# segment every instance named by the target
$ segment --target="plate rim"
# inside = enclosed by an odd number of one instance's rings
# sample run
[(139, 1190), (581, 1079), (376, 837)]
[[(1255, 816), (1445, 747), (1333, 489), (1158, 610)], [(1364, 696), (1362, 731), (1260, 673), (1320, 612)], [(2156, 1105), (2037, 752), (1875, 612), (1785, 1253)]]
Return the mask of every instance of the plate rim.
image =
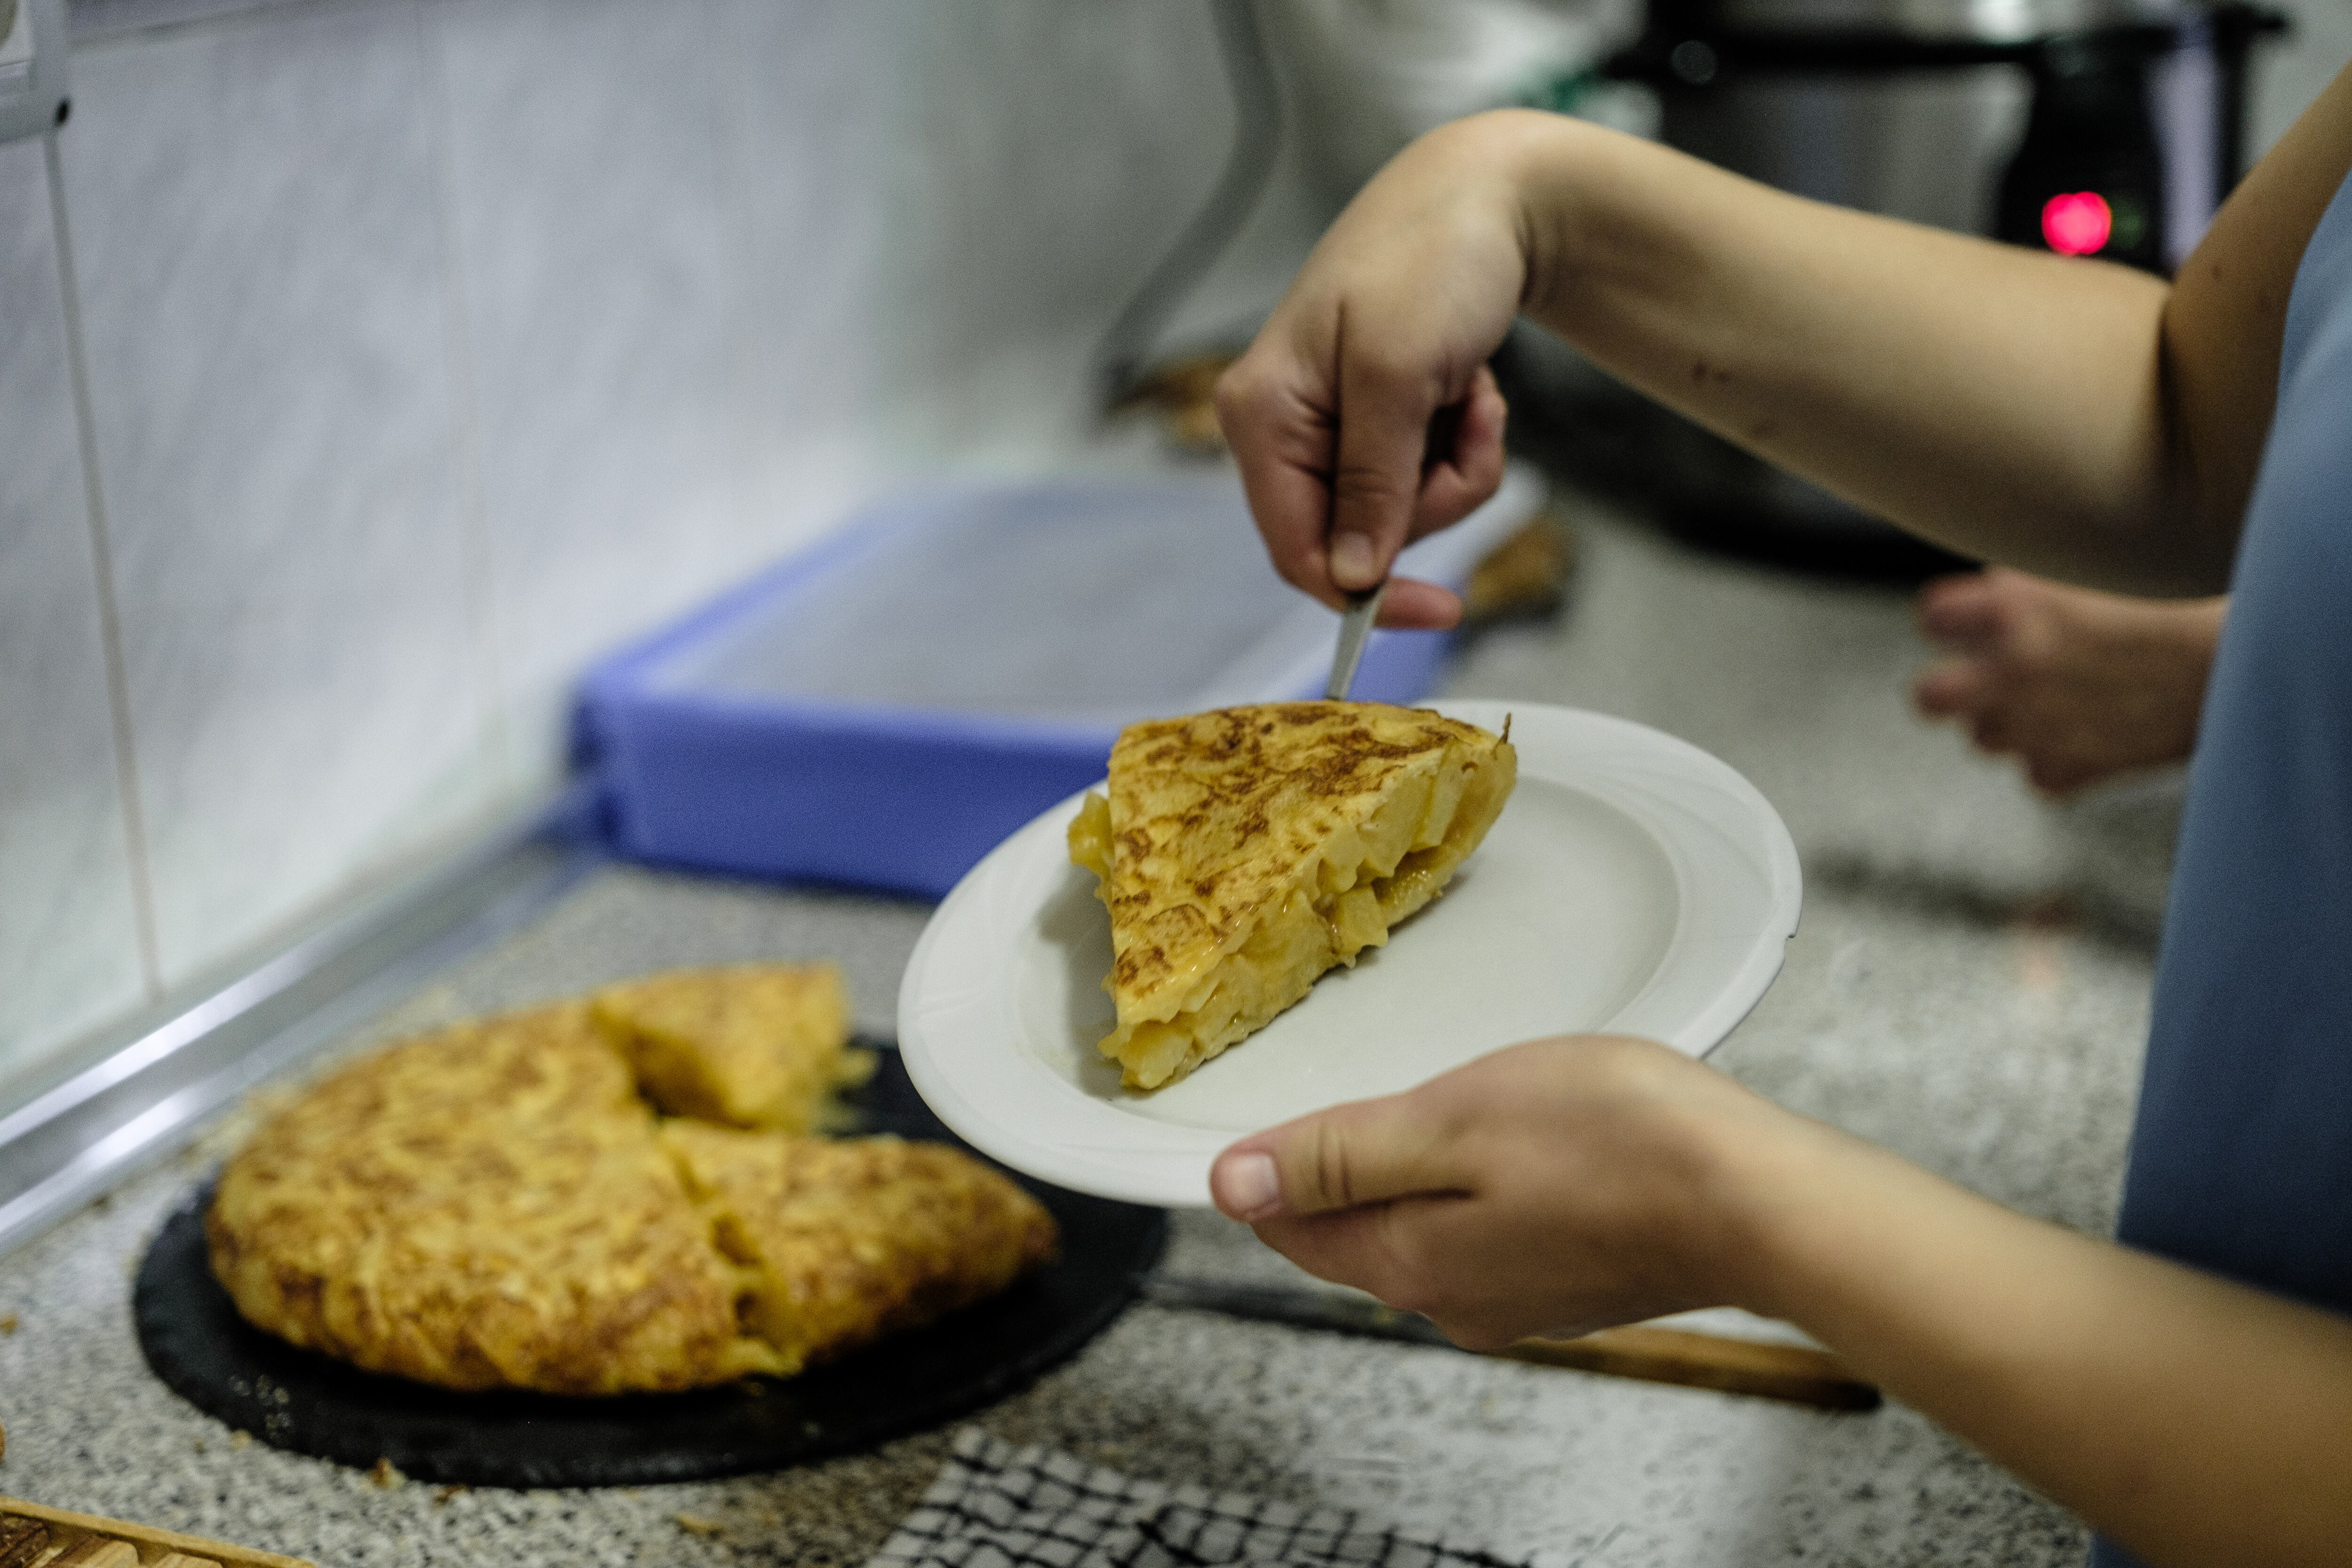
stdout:
[[(1180, 1142), (1186, 1147), (1109, 1151), (1025, 1140), (971, 1101), (947, 1060), (951, 1049), (933, 1037), (942, 1000), (929, 994), (940, 944), (956, 932), (972, 907), (1021, 868), (1028, 839), (1062, 826), (1087, 790), (1052, 805), (1006, 837), (964, 876), (933, 911), (910, 955), (898, 992), (898, 1029), (902, 1061), (918, 1093), (949, 1129), (990, 1156), (1045, 1181), (1103, 1197), (1173, 1208), (1211, 1207), (1205, 1173), (1215, 1150), (1238, 1136), (1152, 1121), (1088, 1100), (1153, 1132), (1154, 1143)], [(1565, 726), (1667, 764), (1732, 807), (1749, 836), (1738, 846), (1758, 854), (1768, 900), (1765, 914), (1706, 998), (1678, 1027), (1654, 1036), (1697, 1058), (1706, 1056), (1755, 1008), (1781, 970), (1801, 913), (1802, 871), (1793, 839), (1770, 801), (1736, 768), (1694, 743), (1634, 720), (1553, 703), (1465, 697), (1437, 700), (1419, 705), (1492, 729), (1507, 715), (1519, 723)], [(967, 987), (944, 999), (948, 1009), (985, 1012), (1006, 999)], [(1653, 990), (1655, 973), (1609, 1023), (1631, 1014)], [(1658, 842), (1680, 878), (1682, 864), (1673, 843)], [(1655, 842), (1662, 837), (1654, 823), (1636, 819), (1636, 826)], [(1675, 935), (1685, 930), (1686, 911), (1677, 910)], [(1017, 1019), (1000, 1020), (1018, 1039)]]

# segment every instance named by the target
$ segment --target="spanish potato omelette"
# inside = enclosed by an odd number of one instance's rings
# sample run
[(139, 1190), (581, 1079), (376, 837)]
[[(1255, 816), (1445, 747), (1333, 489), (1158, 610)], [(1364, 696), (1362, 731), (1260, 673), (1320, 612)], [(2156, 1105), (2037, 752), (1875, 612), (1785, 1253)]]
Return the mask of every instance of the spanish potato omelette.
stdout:
[(224, 1168), (205, 1221), (212, 1268), (246, 1320), (289, 1341), (372, 1370), (463, 1391), (507, 1387), (573, 1394), (667, 1391), (793, 1371), (990, 1294), (1054, 1251), (1054, 1224), (1039, 1204), (1002, 1174), (950, 1148), (878, 1140), (825, 1141), (659, 1119), (614, 1030), (588, 1003), (566, 1002), (454, 1026), (386, 1049), (340, 1070), (271, 1117)]

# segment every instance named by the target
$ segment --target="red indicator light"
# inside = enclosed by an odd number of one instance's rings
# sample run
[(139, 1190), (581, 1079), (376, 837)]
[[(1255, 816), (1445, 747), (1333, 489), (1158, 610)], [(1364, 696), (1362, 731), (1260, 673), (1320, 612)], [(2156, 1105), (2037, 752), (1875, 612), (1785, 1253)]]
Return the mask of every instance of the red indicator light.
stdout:
[(2097, 252), (2107, 243), (2113, 228), (2113, 215), (2108, 203), (2095, 192), (2075, 192), (2054, 195), (2045, 203), (2042, 211), (2042, 233), (2050, 248), (2063, 255), (2089, 255)]

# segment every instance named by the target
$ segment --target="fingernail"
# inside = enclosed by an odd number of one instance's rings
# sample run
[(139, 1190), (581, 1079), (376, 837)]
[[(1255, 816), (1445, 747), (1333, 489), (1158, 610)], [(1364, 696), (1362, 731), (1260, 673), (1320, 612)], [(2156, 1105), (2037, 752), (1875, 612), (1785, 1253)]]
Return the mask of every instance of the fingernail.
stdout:
[(1364, 534), (1341, 533), (1333, 540), (1331, 549), (1331, 574), (1336, 584), (1345, 590), (1353, 591), (1373, 586), (1377, 580), (1377, 568), (1370, 541)]
[(1231, 1156), (1218, 1163), (1213, 1173), (1213, 1190), (1219, 1207), (1233, 1217), (1249, 1221), (1269, 1216), (1280, 1208), (1280, 1182), (1275, 1160), (1264, 1152), (1252, 1152)]

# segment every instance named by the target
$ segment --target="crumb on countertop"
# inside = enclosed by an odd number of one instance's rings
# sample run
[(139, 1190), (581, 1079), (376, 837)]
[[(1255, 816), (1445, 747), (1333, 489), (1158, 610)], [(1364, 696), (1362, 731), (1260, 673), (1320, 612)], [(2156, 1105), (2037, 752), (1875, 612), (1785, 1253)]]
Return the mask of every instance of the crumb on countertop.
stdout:
[(693, 1534), (707, 1537), (715, 1537), (719, 1534), (722, 1527), (719, 1522), (689, 1513), (680, 1512), (674, 1516), (676, 1521), (680, 1528)]
[(404, 1485), (407, 1478), (387, 1458), (380, 1457), (369, 1472), (369, 1480), (378, 1488), (388, 1489)]

